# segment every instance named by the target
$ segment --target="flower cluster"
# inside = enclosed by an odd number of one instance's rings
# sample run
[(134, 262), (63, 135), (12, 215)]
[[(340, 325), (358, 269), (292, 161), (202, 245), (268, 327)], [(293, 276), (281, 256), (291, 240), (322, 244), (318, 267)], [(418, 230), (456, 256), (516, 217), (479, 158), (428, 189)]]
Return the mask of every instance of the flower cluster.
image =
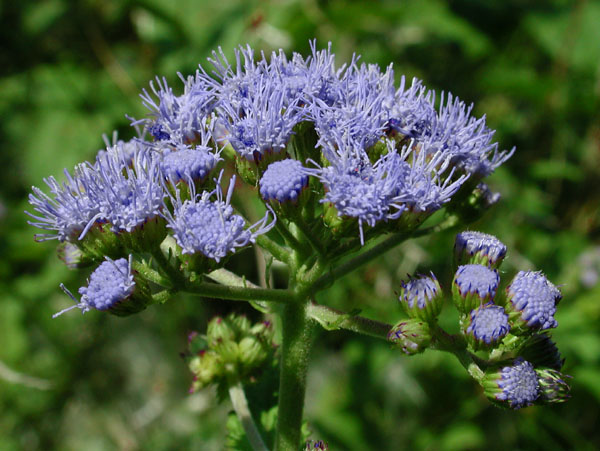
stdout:
[[(540, 272), (519, 272), (507, 287), (505, 296), (498, 292), (501, 278), (497, 269), (506, 253), (506, 246), (493, 236), (477, 232), (468, 231), (457, 234), (455, 245), (455, 261), (463, 264), (457, 268), (452, 287), (452, 300), (460, 315), (461, 339), (469, 352), (485, 351), (490, 361), (485, 361), (478, 380), (484, 388), (486, 394), (494, 403), (515, 409), (537, 403), (564, 402), (568, 397), (569, 387), (560, 371), (564, 362), (546, 330), (559, 325), (554, 317), (556, 306), (561, 297), (559, 290)], [(430, 347), (443, 346), (444, 340), (460, 340), (447, 335), (436, 323), (444, 301), (444, 294), (435, 277), (431, 276), (420, 276), (402, 284), (399, 301), (410, 318), (401, 321), (389, 331), (388, 340), (407, 354), (416, 354)]]
[[(473, 117), (469, 106), (450, 94), (439, 98), (417, 78), (408, 84), (403, 76), (397, 88), (393, 68), (361, 63), (356, 54), (349, 64), (337, 66), (330, 46), (320, 51), (312, 41), (310, 56), (286, 56), (283, 51), (257, 55), (249, 45), (235, 50), (235, 61), (229, 62), (221, 48), (208, 59), (214, 69), (199, 68), (193, 76), (179, 76), (183, 86), (180, 94), (159, 76), (140, 95), (149, 115), (140, 119), (130, 118), (139, 135), (126, 143), (115, 136), (91, 163), (78, 164), (72, 172), (65, 170), (62, 183), (52, 176), (45, 179), (49, 193), (35, 187), (30, 197), (32, 225), (46, 231), (37, 240), (58, 239), (70, 266), (113, 259), (165, 252), (161, 245), (168, 237), (173, 242), (166, 258), (180, 260), (179, 270), (200, 274), (224, 264), (227, 257), (271, 230), (276, 220), (301, 221), (300, 227), (325, 255), (336, 255), (340, 239), (358, 239), (360, 245), (381, 234), (416, 227), (430, 214), (446, 205), (462, 187), (469, 190), (512, 155), (512, 151), (499, 151), (484, 118)], [(230, 163), (242, 180), (258, 188), (269, 210), (263, 218), (251, 226), (230, 205), (236, 178), (232, 178), (225, 197), (221, 183), (224, 176), (213, 177)], [(514, 301), (528, 322), (542, 321), (532, 311), (541, 307), (519, 301), (519, 294), (528, 288), (516, 284)]]

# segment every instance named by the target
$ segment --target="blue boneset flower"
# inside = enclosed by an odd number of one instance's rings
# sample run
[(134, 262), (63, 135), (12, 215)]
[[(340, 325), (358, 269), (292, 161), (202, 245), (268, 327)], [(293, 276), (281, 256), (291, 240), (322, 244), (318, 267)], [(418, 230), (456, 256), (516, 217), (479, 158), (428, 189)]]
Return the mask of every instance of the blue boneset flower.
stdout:
[(554, 318), (556, 307), (562, 296), (560, 292), (541, 272), (525, 271), (520, 271), (514, 278), (507, 290), (507, 297), (509, 301), (507, 307), (510, 311), (520, 313), (520, 320), (525, 323), (528, 328), (542, 330), (557, 327), (558, 323)]
[(194, 148), (187, 146), (180, 146), (175, 150), (169, 150), (164, 153), (161, 163), (161, 169), (165, 178), (172, 182), (185, 181), (203, 181), (215, 167), (220, 158), (211, 152), (209, 148), (198, 146)]
[(113, 260), (107, 257), (90, 276), (87, 286), (79, 288), (81, 299), (78, 301), (74, 295), (65, 287), (61, 283), (61, 287), (77, 304), (61, 311), (53, 315), (54, 318), (74, 308), (80, 308), (83, 314), (91, 309), (104, 311), (112, 308), (132, 295), (136, 285), (131, 270), (131, 255), (128, 260), (124, 258)]
[(539, 388), (537, 375), (532, 364), (521, 358), (516, 358), (512, 365), (504, 367), (500, 370), (500, 376), (495, 382), (500, 390), (495, 396), (496, 399), (507, 403), (511, 408), (516, 409), (530, 405), (539, 397)]
[(508, 321), (508, 316), (502, 307), (490, 302), (472, 311), (470, 315), (470, 324), (465, 332), (472, 335), (475, 340), (489, 344), (497, 342), (500, 340), (509, 332), (510, 328)]
[(475, 294), (481, 299), (493, 299), (496, 293), (500, 280), (498, 272), (490, 269), (482, 265), (473, 264), (465, 265), (459, 267), (456, 273), (454, 282), (462, 296), (469, 294)]
[[(176, 240), (184, 254), (194, 254), (199, 253), (218, 262), (228, 254), (234, 252), (236, 248), (243, 247), (249, 243), (254, 242), (257, 236), (270, 230), (274, 225), (275, 218), (271, 223), (267, 223), (270, 211), (258, 222), (247, 228), (244, 218), (235, 214), (230, 204), (235, 182), (235, 175), (231, 180), (225, 200), (219, 185), (223, 172), (221, 172), (215, 190), (197, 195), (193, 195), (193, 199), (182, 201), (179, 197), (173, 199), (174, 207), (174, 213), (167, 212), (165, 216)], [(216, 193), (217, 200), (213, 201), (209, 199)], [(190, 191), (194, 194), (194, 189), (190, 185)]]
[(484, 263), (493, 267), (498, 266), (506, 254), (507, 248), (502, 242), (495, 237), (491, 235), (476, 231), (465, 231), (457, 234), (455, 242), (455, 253), (459, 261), (470, 260), (471, 258), (474, 262), (482, 264)]

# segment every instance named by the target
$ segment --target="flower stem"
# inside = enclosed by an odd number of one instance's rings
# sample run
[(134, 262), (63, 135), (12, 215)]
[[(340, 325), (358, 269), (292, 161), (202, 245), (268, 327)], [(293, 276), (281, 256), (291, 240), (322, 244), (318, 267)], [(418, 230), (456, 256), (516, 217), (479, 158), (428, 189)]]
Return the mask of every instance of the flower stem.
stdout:
[(190, 283), (180, 290), (180, 291), (201, 296), (232, 300), (249, 301), (261, 300), (266, 301), (282, 303), (291, 303), (295, 302), (294, 294), (290, 290), (280, 289), (270, 289), (236, 286), (229, 286), (206, 282), (200, 283)]
[(274, 241), (270, 239), (264, 235), (259, 235), (256, 239), (257, 244), (261, 247), (269, 252), (273, 257), (282, 262), (289, 264), (290, 254), (287, 249), (281, 246)]
[(308, 305), (307, 312), (309, 316), (321, 324), (325, 329), (330, 330), (343, 329), (348, 330), (377, 338), (387, 339), (387, 335), (392, 328), (392, 325), (370, 319), (360, 316), (342, 312), (332, 308), (313, 302)]
[(283, 337), (281, 349), (281, 360), (277, 431), (275, 445), (276, 451), (298, 451), (300, 444), (301, 430), (309, 357), (312, 346), (312, 325), (307, 314), (307, 307), (305, 303), (297, 303), (284, 306), (282, 317), (282, 329)]
[(268, 449), (265, 444), (251, 415), (241, 382), (230, 383), (229, 388), (229, 395), (234, 409), (246, 433), (246, 436), (252, 447), (256, 451), (267, 451)]

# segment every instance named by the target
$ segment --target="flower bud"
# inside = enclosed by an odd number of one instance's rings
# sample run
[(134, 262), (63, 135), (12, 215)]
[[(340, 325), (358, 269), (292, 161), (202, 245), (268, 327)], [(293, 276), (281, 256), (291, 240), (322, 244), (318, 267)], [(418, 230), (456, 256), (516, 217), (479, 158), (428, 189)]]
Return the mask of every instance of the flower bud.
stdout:
[(519, 357), (513, 361), (510, 365), (501, 366), (487, 371), (481, 383), (484, 388), (485, 395), (495, 404), (504, 407), (508, 407), (515, 409), (531, 405), (539, 398), (539, 387), (537, 374), (532, 364)]
[(465, 314), (494, 299), (500, 280), (497, 269), (490, 269), (486, 266), (474, 264), (459, 266), (456, 272), (452, 286), (453, 298), (454, 304), (461, 313)]
[(455, 261), (456, 266), (467, 264), (480, 264), (494, 268), (498, 268), (506, 254), (506, 246), (494, 236), (475, 231), (465, 231), (457, 234), (454, 247)]
[(428, 323), (417, 319), (407, 319), (395, 325), (388, 334), (387, 340), (400, 349), (407, 355), (412, 355), (423, 352), (430, 344), (432, 336)]
[(564, 379), (571, 377), (567, 375), (564, 375), (558, 371), (550, 368), (539, 368), (535, 370), (538, 376), (538, 381), (540, 389), (540, 396), (537, 401), (540, 404), (548, 404), (566, 402), (570, 397), (570, 387)]
[(221, 357), (213, 351), (202, 351), (189, 362), (190, 371), (194, 374), (194, 380), (190, 391), (196, 391), (213, 383), (223, 376), (224, 372), (224, 367)]
[(562, 296), (559, 290), (540, 272), (520, 271), (514, 278), (506, 290), (507, 300), (505, 308), (508, 313), (512, 329), (512, 333), (517, 335), (529, 333), (533, 331), (555, 328), (558, 324), (554, 317), (556, 307)]
[(236, 334), (229, 321), (220, 317), (215, 317), (208, 323), (207, 330), (207, 340), (210, 347), (213, 348), (219, 343), (226, 341), (232, 341), (236, 339)]
[(509, 331), (508, 316), (502, 307), (495, 305), (490, 301), (480, 307), (471, 311), (468, 326), (463, 332), (467, 340), (474, 350), (486, 349), (490, 349), (496, 346)]
[(430, 276), (422, 276), (410, 280), (406, 283), (402, 282), (399, 299), (402, 306), (406, 312), (411, 318), (415, 318), (430, 322), (435, 320), (442, 309), (444, 298), (441, 288), (434, 274), (432, 272)]
[(239, 343), (239, 358), (241, 363), (247, 368), (251, 369), (262, 365), (269, 355), (270, 347), (268, 343), (263, 342), (258, 338), (254, 336), (246, 336)]
[(545, 367), (560, 371), (564, 363), (564, 358), (562, 358), (560, 352), (548, 333), (538, 333), (527, 337), (523, 337), (525, 341), (521, 345), (518, 350), (518, 354), (535, 365), (541, 367)]

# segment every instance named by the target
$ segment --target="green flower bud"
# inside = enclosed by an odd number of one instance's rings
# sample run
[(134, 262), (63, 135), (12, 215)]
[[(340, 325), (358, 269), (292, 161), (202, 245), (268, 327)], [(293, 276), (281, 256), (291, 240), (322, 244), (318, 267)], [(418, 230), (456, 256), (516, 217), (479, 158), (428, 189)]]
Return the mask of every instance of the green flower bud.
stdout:
[(410, 317), (420, 319), (424, 321), (430, 322), (435, 320), (439, 314), (442, 308), (444, 300), (444, 296), (440, 286), (434, 274), (432, 272), (430, 276), (421, 276), (402, 283), (400, 293), (399, 300), (403, 308)]
[(236, 334), (229, 321), (220, 317), (215, 317), (208, 323), (207, 330), (207, 338), (209, 347), (214, 348), (216, 345), (225, 341), (232, 341), (236, 339)]
[(570, 397), (570, 387), (564, 379), (571, 377), (567, 375), (564, 375), (558, 371), (550, 368), (536, 368), (536, 372), (538, 376), (538, 381), (540, 389), (540, 396), (537, 401), (538, 404), (548, 404), (566, 402)]
[(502, 364), (488, 369), (481, 383), (484, 389), (485, 394), (491, 402), (502, 407), (508, 407), (514, 409), (532, 405), (539, 398), (539, 387), (537, 374), (532, 364), (521, 358), (514, 359), (514, 361)]
[(224, 374), (224, 366), (221, 357), (213, 351), (202, 351), (200, 354), (191, 359), (189, 363), (189, 367), (194, 376), (191, 392), (198, 390), (218, 381)]
[(406, 355), (414, 355), (422, 352), (431, 344), (431, 332), (427, 322), (416, 319), (407, 319), (396, 324), (390, 331), (387, 338), (394, 346), (400, 348)]
[(491, 268), (498, 268), (506, 255), (506, 246), (495, 237), (487, 234), (475, 231), (465, 231), (460, 233), (456, 236), (454, 248), (455, 265), (476, 264), (487, 266)]
[(238, 346), (239, 350), (239, 355), (240, 361), (244, 367), (250, 369), (263, 365), (269, 354), (269, 349), (266, 343), (262, 342), (256, 336), (247, 336), (240, 341)]
[(560, 352), (548, 333), (538, 333), (525, 338), (524, 339), (518, 350), (518, 354), (535, 365), (541, 367), (551, 368), (557, 371), (561, 369), (564, 363), (564, 358), (562, 358)]

